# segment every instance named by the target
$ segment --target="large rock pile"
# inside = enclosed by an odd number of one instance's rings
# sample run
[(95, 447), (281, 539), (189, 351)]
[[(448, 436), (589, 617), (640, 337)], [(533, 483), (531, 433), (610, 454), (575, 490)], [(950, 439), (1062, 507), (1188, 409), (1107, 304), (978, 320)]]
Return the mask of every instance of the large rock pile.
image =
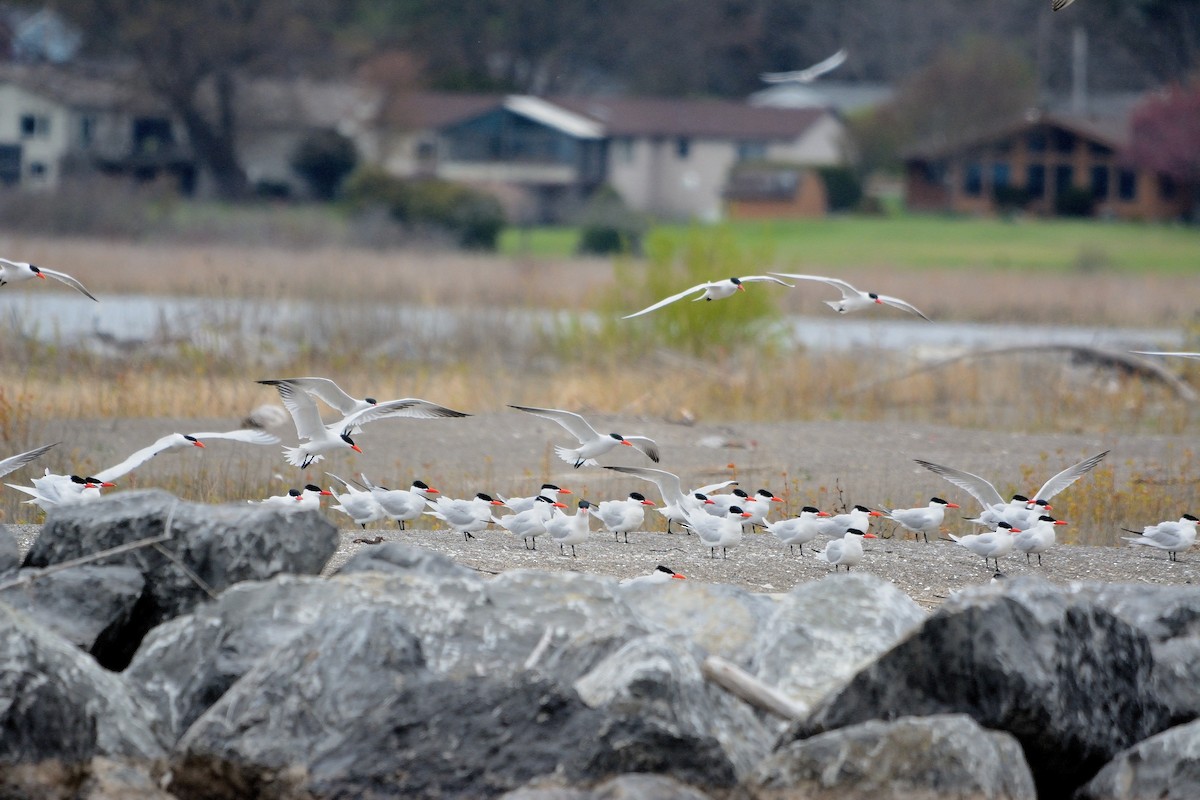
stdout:
[[(6, 531), (0, 535), (0, 796), (19, 798), (283, 798), (488, 797), (557, 800), (616, 798), (1031, 798), (1200, 797), (1200, 683), (1200, 588), (1089, 585), (1063, 588), (1030, 578), (963, 592), (930, 616), (893, 586), (868, 574), (836, 575), (775, 597), (690, 581), (623, 586), (608, 578), (524, 570), (486, 577), (436, 555), (393, 543), (361, 552), (333, 578), (318, 577), (338, 535), (318, 514), (195, 505), (148, 491), (54, 513), (19, 569)], [(714, 655), (809, 713), (781, 720), (752, 692), (731, 692), (709, 679)], [(125, 545), (129, 548), (95, 561), (87, 555)]]

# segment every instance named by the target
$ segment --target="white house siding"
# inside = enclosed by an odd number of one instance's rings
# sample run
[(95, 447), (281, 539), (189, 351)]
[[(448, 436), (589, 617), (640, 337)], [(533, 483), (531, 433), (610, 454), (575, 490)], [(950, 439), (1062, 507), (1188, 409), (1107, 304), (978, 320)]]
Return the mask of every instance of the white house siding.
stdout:
[[(0, 84), (0, 144), (22, 146), (21, 185), (33, 187), (51, 187), (59, 178), (60, 160), (70, 144), (70, 129), (71, 115), (64, 106), (40, 95), (32, 93), (12, 83)], [(31, 135), (23, 135), (20, 121), (27, 114), (45, 120), (45, 127), (36, 131)], [(40, 165), (41, 174), (37, 174)]]
[(631, 208), (672, 219), (718, 220), (722, 212), (721, 196), (729, 168), (736, 161), (736, 146), (725, 140), (689, 138), (687, 157), (679, 155), (679, 137), (633, 139), (632, 147), (620, 142), (610, 143), (608, 156), (609, 182)]
[(833, 166), (845, 163), (847, 155), (846, 148), (845, 129), (842, 123), (833, 114), (825, 114), (794, 140), (770, 142), (767, 149), (767, 160), (782, 161), (810, 166)]

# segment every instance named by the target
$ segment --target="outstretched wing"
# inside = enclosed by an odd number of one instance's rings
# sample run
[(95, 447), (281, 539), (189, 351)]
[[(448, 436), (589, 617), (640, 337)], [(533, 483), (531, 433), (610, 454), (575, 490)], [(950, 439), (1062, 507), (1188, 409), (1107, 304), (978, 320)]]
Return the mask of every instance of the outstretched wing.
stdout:
[(801, 274), (783, 273), (771, 273), (769, 274), (796, 280), (801, 280), (821, 282), (838, 289), (844, 298), (855, 297), (859, 295), (859, 291), (853, 286), (844, 280), (823, 276)]
[(344, 417), (340, 424), (343, 431), (347, 431), (356, 426), (360, 426), (384, 417), (403, 417), (427, 419), (446, 418), (459, 418), (469, 416), (469, 414), (451, 409), (429, 401), (417, 398), (402, 398), (375, 405)]
[(260, 445), (270, 445), (277, 444), (281, 441), (279, 437), (260, 429), (240, 429), (224, 432), (197, 432), (188, 434), (202, 442), (209, 439), (228, 440)]
[(16, 470), (38, 458), (47, 451), (59, 443), (53, 443), (16, 455), (12, 456), (0, 461), (0, 477)]
[(771, 275), (754, 275), (738, 277), (742, 283), (763, 282), (773, 282), (789, 288), (794, 288), (794, 285), (786, 282), (778, 278)]
[(285, 407), (291, 415), (300, 439), (310, 439), (319, 434), (325, 426), (312, 396), (294, 383), (287, 381), (279, 381), (267, 380), (258, 383), (276, 386)]
[(629, 442), (632, 446), (642, 452), (654, 462), (658, 463), (660, 459), (659, 451), (656, 443), (647, 437), (637, 436), (625, 436), (625, 440)]
[(263, 384), (276, 386), (286, 383), (292, 386), (318, 398), (344, 415), (350, 414), (358, 409), (360, 401), (350, 396), (345, 392), (333, 381), (327, 378), (317, 377), (303, 377), (295, 378), (257, 381)]
[(911, 304), (898, 298), (881, 294), (877, 294), (878, 299), (885, 304), (901, 309), (919, 316), (927, 321), (933, 321)]
[(39, 271), (46, 276), (53, 278), (75, 289), (94, 301), (98, 301), (84, 286), (81, 282), (68, 274), (45, 268), (39, 267)]
[(992, 484), (981, 477), (971, 473), (921, 460), (915, 459), (916, 463), (940, 475), (950, 482), (971, 494), (982, 506), (985, 510), (997, 504), (1005, 504), (1004, 500)]
[[(829, 57), (804, 69), (794, 71), (770, 73), (764, 73), (759, 77), (765, 82), (770, 83), (793, 82), (807, 83), (811, 82), (821, 75), (831, 71), (841, 65), (846, 60), (848, 53), (846, 49), (842, 48)], [(1054, 0), (1054, 2), (1062, 2), (1062, 0)]]
[(622, 319), (629, 319), (649, 313), (693, 294), (706, 291), (714, 284), (710, 282), (697, 285), (688, 289), (666, 298), (650, 306), (632, 314), (622, 317)]
[(1037, 500), (1048, 500), (1069, 486), (1095, 467), (1111, 452), (1107, 450), (1067, 468), (1050, 478), (1032, 499)]
[(1161, 351), (1130, 351), (1136, 354), (1147, 355), (1161, 356), (1180, 357), (1192, 359), (1200, 359), (1200, 352)]
[(684, 499), (682, 487), (678, 476), (664, 470), (650, 468), (615, 466), (606, 466), (605, 468), (638, 477), (656, 484), (665, 503), (669, 505), (679, 503)]
[(177, 433), (172, 433), (161, 438), (152, 444), (135, 452), (123, 461), (116, 465), (99, 472), (92, 473), (92, 477), (104, 482), (111, 482), (121, 477), (157, 455), (168, 450), (184, 446), (193, 446), (193, 443)]
[(582, 444), (597, 438), (600, 434), (581, 416), (575, 413), (563, 410), (509, 405), (510, 408), (523, 411), (555, 422), (564, 428)]
[(1053, 11), (1057, 11), (1061, 10), (1075, 1), (1073, 0), (1052, 0), (1051, 6)]

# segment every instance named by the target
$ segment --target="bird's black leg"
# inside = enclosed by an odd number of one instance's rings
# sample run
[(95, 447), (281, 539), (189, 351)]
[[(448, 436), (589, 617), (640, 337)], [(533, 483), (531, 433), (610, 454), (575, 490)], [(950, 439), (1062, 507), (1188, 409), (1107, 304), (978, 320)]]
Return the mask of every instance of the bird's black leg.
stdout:
[(574, 545), (572, 545), (572, 556), (573, 558), (577, 558), (575, 551)]

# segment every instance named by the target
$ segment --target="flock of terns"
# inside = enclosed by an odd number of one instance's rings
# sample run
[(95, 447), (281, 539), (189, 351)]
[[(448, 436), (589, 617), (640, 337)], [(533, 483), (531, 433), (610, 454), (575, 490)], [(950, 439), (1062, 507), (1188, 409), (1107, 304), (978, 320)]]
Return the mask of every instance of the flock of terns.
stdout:
[[(311, 484), (256, 503), (287, 509), (317, 508), (323, 495), (336, 498), (334, 507), (365, 529), (371, 522), (393, 520), (402, 528), (428, 515), (468, 538), (494, 524), (536, 549), (537, 537), (548, 536), (563, 551), (588, 541), (593, 517), (618, 539), (644, 527), (646, 507), (664, 516), (669, 534), (676, 524), (710, 550), (710, 557), (738, 546), (745, 532), (761, 526), (793, 551), (823, 536), (827, 541), (817, 556), (836, 568), (852, 568), (863, 560), (862, 539), (876, 537), (868, 530), (873, 518), (886, 518), (925, 540), (941, 531), (946, 510), (960, 505), (934, 496), (925, 507), (874, 510), (860, 504), (836, 516), (807, 505), (794, 517), (769, 521), (771, 508), (783, 500), (765, 488), (749, 495), (730, 481), (686, 490), (677, 474), (650, 467), (606, 466), (610, 470), (654, 483), (662, 501), (657, 506), (639, 492), (596, 504), (581, 499), (572, 515), (560, 498), (570, 491), (548, 483), (531, 498), (495, 498), (483, 493), (464, 499), (450, 499), (419, 479), (400, 491), (372, 484), (364, 475), (358, 485), (328, 473), (345, 491)], [(379, 399), (353, 397), (328, 378), (304, 377), (258, 381), (275, 388), (295, 427), (299, 444), (282, 448), (286, 463), (304, 470), (333, 452), (362, 449), (352, 438), (367, 424), (386, 418), (462, 418), (469, 414), (418, 398)], [(968, 521), (987, 530), (950, 539), (991, 563), (1015, 551), (1039, 558), (1055, 544), (1055, 528), (1067, 523), (1050, 516), (1050, 499), (1092, 470), (1108, 454), (1107, 450), (1060, 471), (1031, 496), (1017, 494), (1005, 501), (991, 482), (969, 472), (920, 460), (916, 462), (973, 496), (981, 510)], [(118, 464), (87, 476), (50, 473), (49, 469), (28, 486), (6, 483), (43, 509), (93, 500), (122, 477), (165, 451), (203, 446), (206, 439), (257, 445), (279, 444), (281, 438), (256, 427), (222, 432), (172, 433), (137, 451)], [(686, 298), (709, 301), (730, 298), (757, 282), (795, 288), (788, 280), (818, 282), (836, 288), (842, 297), (824, 302), (842, 314), (887, 305), (929, 320), (917, 307), (897, 297), (861, 290), (837, 278), (780, 272), (717, 280), (688, 288), (623, 318), (639, 317)], [(658, 445), (648, 437), (599, 432), (580, 415), (566, 410), (512, 405), (515, 410), (555, 422), (576, 439), (575, 446), (556, 446), (557, 457), (576, 468), (601, 466), (596, 459), (621, 445), (636, 449), (657, 464), (661, 458)], [(1196, 541), (1197, 517), (1188, 514), (1147, 527), (1126, 541), (1166, 551), (1172, 561)], [(51, 277), (96, 300), (83, 284), (68, 274), (0, 258), (0, 286)], [(56, 445), (50, 444), (0, 461), (0, 477), (31, 463)], [(658, 582), (683, 577), (665, 566), (642, 578)], [(1200, 359), (1200, 352), (1134, 351), (1140, 354)], [(335, 412), (338, 418), (327, 423), (318, 402)], [(511, 513), (498, 516), (501, 506)]]

